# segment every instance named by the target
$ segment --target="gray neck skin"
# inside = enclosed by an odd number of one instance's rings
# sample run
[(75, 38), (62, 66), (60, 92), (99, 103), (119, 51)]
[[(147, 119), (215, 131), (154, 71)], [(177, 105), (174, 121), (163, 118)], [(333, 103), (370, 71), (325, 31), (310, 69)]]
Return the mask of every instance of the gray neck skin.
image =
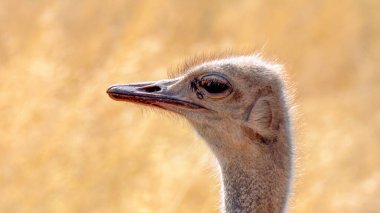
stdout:
[(285, 210), (289, 179), (289, 174), (284, 174), (286, 171), (276, 171), (275, 165), (268, 164), (256, 169), (253, 165), (248, 168), (244, 165), (234, 164), (221, 166), (224, 198), (224, 208), (222, 211), (228, 213), (247, 212), (267, 213), (282, 212)]
[[(260, 141), (253, 138), (234, 136), (226, 139), (225, 134), (208, 125), (201, 125), (197, 124), (197, 130), (206, 141), (217, 158), (220, 167), (222, 182), (223, 183), (222, 190), (223, 203), (222, 212), (231, 213), (237, 213), (244, 212), (271, 213), (284, 212), (286, 208), (287, 198), (289, 188), (291, 173), (291, 148), (290, 137), (286, 133), (290, 132), (281, 124), (276, 141), (269, 144), (265, 144)], [(244, 135), (240, 129), (229, 127), (235, 130), (230, 132), (229, 136), (234, 132), (238, 135)]]

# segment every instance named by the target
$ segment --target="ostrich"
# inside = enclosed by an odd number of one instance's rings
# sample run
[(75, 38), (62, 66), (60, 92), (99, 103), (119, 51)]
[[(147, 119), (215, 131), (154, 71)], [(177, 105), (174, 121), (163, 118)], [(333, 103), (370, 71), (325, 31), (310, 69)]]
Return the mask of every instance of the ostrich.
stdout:
[(281, 66), (266, 62), (256, 55), (238, 55), (226, 57), (198, 60), (186, 65), (181, 73), (173, 78), (159, 81), (119, 85), (113, 85), (106, 91), (113, 100), (130, 102), (157, 107), (180, 114), (186, 118), (205, 141), (217, 159), (222, 185), (221, 193), (223, 201), (221, 211), (226, 213), (249, 212), (268, 213), (285, 212), (290, 189), (290, 183), (292, 171), (292, 157), (291, 126), (289, 100), (285, 85), (284, 74)]

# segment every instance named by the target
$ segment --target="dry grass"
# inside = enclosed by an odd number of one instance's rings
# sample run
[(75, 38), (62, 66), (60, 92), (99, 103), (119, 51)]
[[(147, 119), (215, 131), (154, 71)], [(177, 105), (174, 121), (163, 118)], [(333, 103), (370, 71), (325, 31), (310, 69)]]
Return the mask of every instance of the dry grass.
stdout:
[(291, 212), (377, 212), (380, 208), (380, 59), (380, 5), (378, 0), (348, 1), (329, 0), (313, 1), (292, 0), (280, 1), (166, 1), (134, 1), (116, 0), (107, 2), (98, 0), (70, 1), (22, 1), (0, 0), (0, 212), (218, 212), (218, 187), (213, 168), (213, 159), (200, 139), (196, 137), (186, 123), (155, 112), (142, 113), (137, 106), (111, 101), (105, 93), (107, 86), (113, 83), (155, 80), (166, 77), (166, 70), (187, 56), (200, 52), (233, 48), (252, 48), (262, 51), (267, 58), (275, 57), (285, 64), (297, 90), (298, 115), (297, 148), (297, 174)]

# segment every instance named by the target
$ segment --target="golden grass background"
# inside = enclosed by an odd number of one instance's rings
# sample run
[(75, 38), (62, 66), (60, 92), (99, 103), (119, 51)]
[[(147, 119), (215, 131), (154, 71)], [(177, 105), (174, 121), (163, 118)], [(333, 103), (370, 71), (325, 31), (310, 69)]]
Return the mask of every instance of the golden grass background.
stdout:
[(240, 0), (236, 1), (157, 1), (153, 0), (135, 1), (116, 0), (50, 1), (46, 0), (26, 1), (0, 0), (0, 212), (218, 212), (218, 182), (213, 168), (214, 160), (203, 143), (185, 122), (158, 112), (142, 112), (137, 106), (113, 101), (104, 93), (108, 85), (115, 83), (155, 80), (166, 77), (166, 71), (190, 55), (217, 50), (249, 48), (261, 51), (265, 57), (285, 64), (297, 93), (298, 115), (296, 141), (297, 166), (290, 212), (378, 212), (380, 207), (380, 12), (379, 0), (346, 1), (330, 0), (308, 1), (299, 0), (267, 1)]

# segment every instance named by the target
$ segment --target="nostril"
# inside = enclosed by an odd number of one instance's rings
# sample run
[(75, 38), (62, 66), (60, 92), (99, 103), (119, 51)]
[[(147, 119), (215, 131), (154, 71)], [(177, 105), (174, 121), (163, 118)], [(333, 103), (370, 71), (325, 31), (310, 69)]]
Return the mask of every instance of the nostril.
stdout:
[(153, 92), (157, 92), (161, 90), (162, 89), (158, 86), (147, 86), (149, 87), (144, 87), (140, 89), (146, 92), (152, 93)]

